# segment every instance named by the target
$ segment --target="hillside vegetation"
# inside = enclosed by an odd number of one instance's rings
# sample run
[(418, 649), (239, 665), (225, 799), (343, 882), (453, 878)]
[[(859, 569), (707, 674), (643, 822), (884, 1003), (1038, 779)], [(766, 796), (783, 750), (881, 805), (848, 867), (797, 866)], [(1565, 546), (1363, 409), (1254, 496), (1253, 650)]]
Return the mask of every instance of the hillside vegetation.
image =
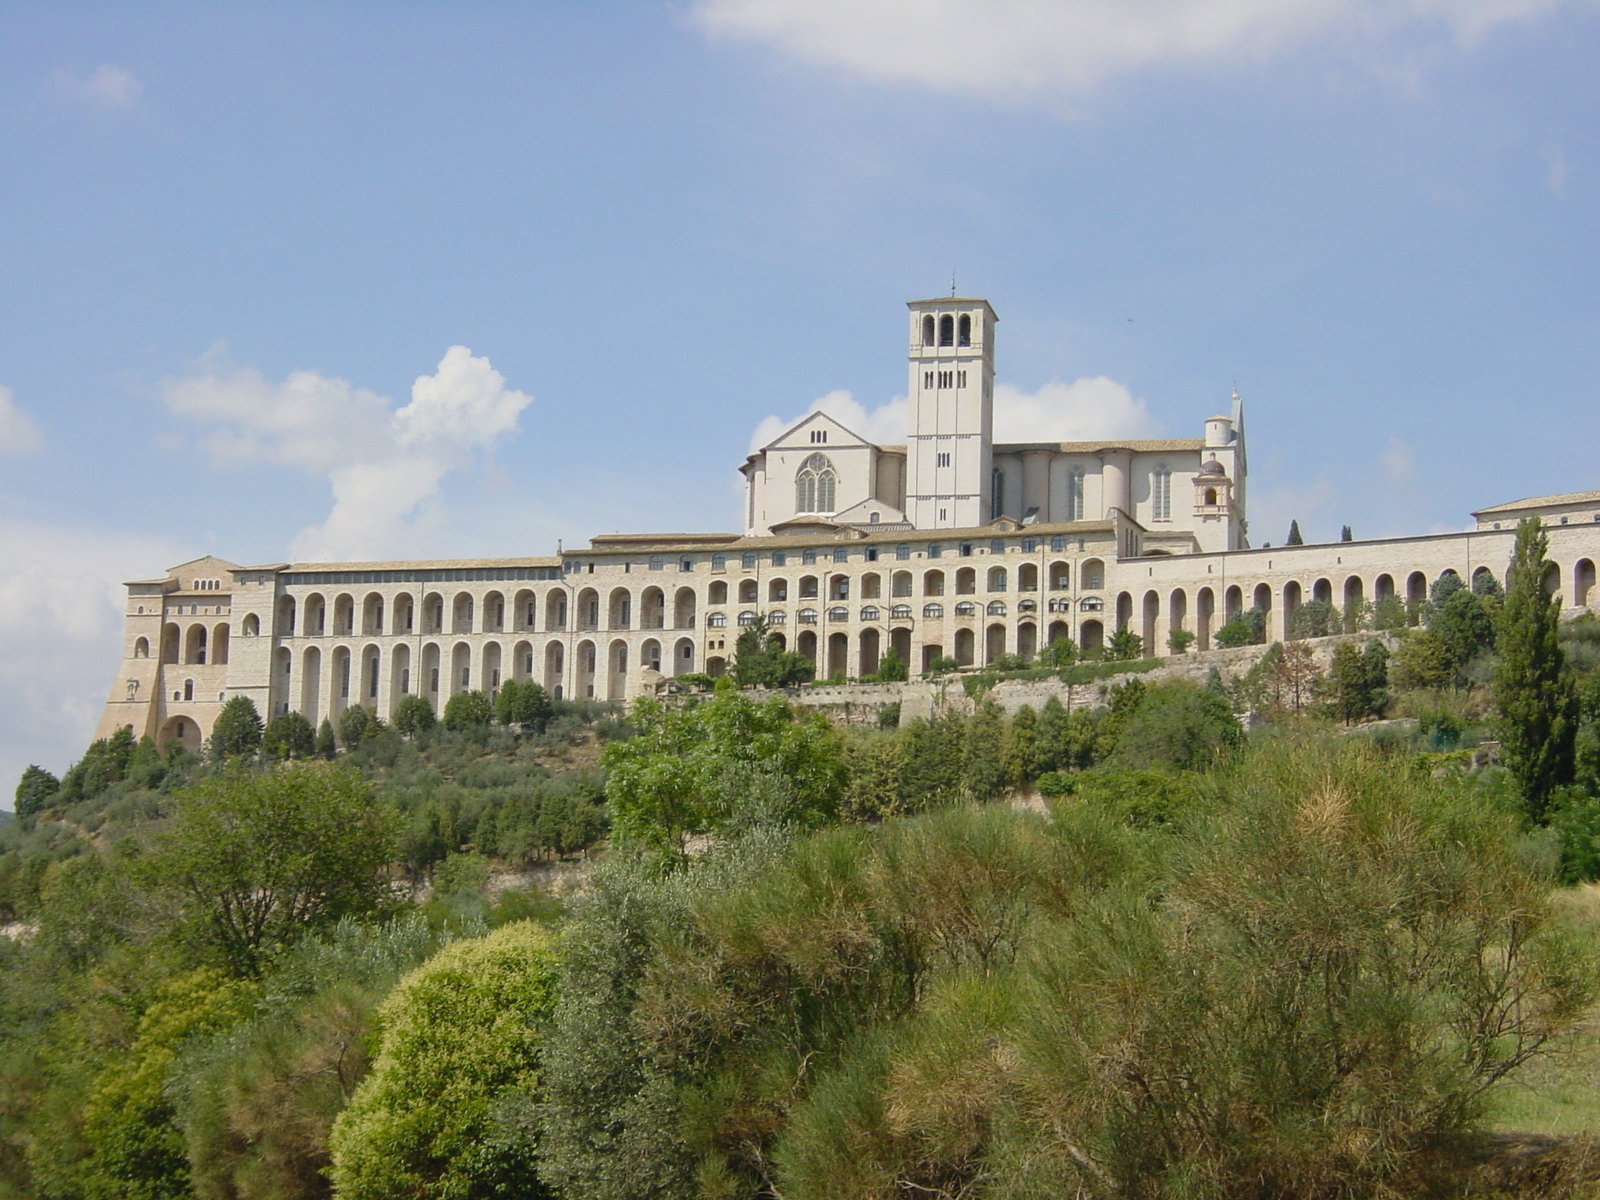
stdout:
[(1056, 702), (1008, 715), (980, 698), (970, 713), (844, 729), (724, 683), (705, 697), (631, 708), (553, 703), (532, 685), (453, 698), (443, 715), (409, 702), (389, 726), (359, 708), (321, 730), (234, 704), (202, 759), (121, 738), (97, 744), (60, 781), (34, 768), (18, 784), (18, 816), (0, 834), (0, 1196), (56, 1198), (761, 1198), (1260, 1198), (1600, 1195), (1600, 1104), (1587, 1071), (1599, 1059), (1600, 907), (1588, 882), (1600, 874), (1600, 621), (1559, 622), (1541, 587), (1542, 537), (1526, 527), (1504, 595), (1444, 585), (1399, 627), (1395, 652), (1342, 646), (1324, 672), (1296, 641), (1272, 648), (1245, 678), (1200, 685), (1133, 680), (1069, 711)]

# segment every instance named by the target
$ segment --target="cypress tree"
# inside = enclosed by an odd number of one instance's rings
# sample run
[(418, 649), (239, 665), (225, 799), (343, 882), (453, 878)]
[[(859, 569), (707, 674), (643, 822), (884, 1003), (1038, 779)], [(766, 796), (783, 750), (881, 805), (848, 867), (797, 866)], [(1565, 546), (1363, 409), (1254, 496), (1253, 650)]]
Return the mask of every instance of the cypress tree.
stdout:
[(1496, 724), (1502, 746), (1502, 759), (1520, 785), (1532, 819), (1544, 819), (1554, 790), (1573, 779), (1574, 747), (1578, 715), (1577, 693), (1558, 643), (1559, 607), (1544, 585), (1547, 538), (1539, 519), (1531, 517), (1519, 522), (1497, 637), (1499, 660), (1493, 678)]
[(999, 798), (1005, 790), (1007, 781), (1005, 754), (1005, 722), (1003, 711), (992, 701), (984, 700), (979, 703), (966, 731), (965, 762), (965, 780), (970, 796), (978, 802), (988, 802)]
[(1012, 718), (1006, 763), (1009, 781), (1013, 787), (1019, 787), (1032, 782), (1040, 772), (1039, 760), (1038, 717), (1032, 707), (1023, 705)]
[(316, 755), (330, 761), (335, 758), (337, 751), (337, 744), (333, 727), (329, 719), (325, 716), (318, 727), (315, 745), (315, 751)]
[(1068, 713), (1057, 696), (1052, 695), (1047, 699), (1040, 712), (1036, 737), (1036, 751), (1039, 771), (1044, 772), (1061, 770), (1067, 765), (1070, 757)]
[(225, 703), (214, 726), (210, 741), (211, 754), (218, 760), (239, 756), (252, 757), (261, 746), (263, 735), (263, 722), (252, 700), (246, 696), (234, 696)]
[(1285, 544), (1289, 546), (1295, 546), (1304, 545), (1304, 541), (1299, 528), (1297, 519), (1291, 521), (1291, 524), (1287, 540)]

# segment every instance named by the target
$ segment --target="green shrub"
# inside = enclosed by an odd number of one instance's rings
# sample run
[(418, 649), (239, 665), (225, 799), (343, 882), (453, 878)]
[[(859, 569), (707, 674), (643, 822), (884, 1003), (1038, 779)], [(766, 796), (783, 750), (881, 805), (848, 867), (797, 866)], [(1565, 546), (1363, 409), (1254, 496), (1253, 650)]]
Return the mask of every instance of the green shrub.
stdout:
[(514, 923), (480, 937), (451, 944), (402, 980), (378, 1011), (380, 1035), (373, 1068), (335, 1122), (330, 1136), (331, 1176), (341, 1200), (390, 1200), (399, 1196), (456, 1200), (512, 1194), (533, 1197), (546, 1194), (534, 1175), (535, 1163), (525, 1144), (511, 1145), (494, 1119), (497, 1102), (537, 1088), (541, 1024), (554, 1004), (555, 962), (550, 933), (530, 923)]

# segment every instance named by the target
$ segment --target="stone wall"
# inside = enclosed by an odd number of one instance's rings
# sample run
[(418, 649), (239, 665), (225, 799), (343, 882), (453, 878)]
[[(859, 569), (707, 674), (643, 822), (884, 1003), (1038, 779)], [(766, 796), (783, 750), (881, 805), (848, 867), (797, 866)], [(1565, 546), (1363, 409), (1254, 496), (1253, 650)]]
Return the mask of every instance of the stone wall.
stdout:
[[(1169, 656), (1153, 668), (1122, 673), (1084, 684), (1069, 685), (1054, 677), (1040, 680), (1014, 679), (1001, 681), (985, 694), (1009, 715), (1026, 705), (1039, 710), (1053, 695), (1067, 708), (1098, 705), (1110, 688), (1133, 679), (1162, 682), (1180, 679), (1203, 684), (1213, 667), (1228, 681), (1248, 672), (1270, 648), (1266, 644)], [(962, 677), (951, 676), (938, 679), (879, 684), (833, 685), (795, 689), (784, 694), (795, 706), (821, 711), (837, 724), (875, 724), (884, 707), (899, 703), (902, 722), (951, 710), (970, 715), (975, 705), (963, 686)], [(1365, 632), (1304, 640), (1321, 668), (1326, 669), (1337, 645), (1346, 641), (1363, 648), (1368, 641), (1381, 640), (1393, 651), (1398, 641), (1390, 634)]]

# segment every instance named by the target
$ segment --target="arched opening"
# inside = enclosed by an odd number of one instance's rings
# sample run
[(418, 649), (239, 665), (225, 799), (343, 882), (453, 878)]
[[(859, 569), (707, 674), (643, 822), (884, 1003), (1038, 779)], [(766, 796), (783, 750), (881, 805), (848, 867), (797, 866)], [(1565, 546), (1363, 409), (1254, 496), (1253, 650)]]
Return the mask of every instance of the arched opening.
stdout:
[(874, 674), (878, 671), (880, 652), (880, 632), (875, 629), (865, 629), (859, 636), (859, 674), (863, 676)]
[(1101, 590), (1104, 586), (1104, 564), (1100, 559), (1091, 558), (1083, 562), (1080, 569), (1080, 580), (1082, 590), (1093, 591)]
[(273, 652), (272, 667), (272, 677), (270, 691), (270, 702), (274, 714), (281, 715), (288, 712), (292, 701), (292, 651), (287, 647), (280, 646)]
[(832, 514), (836, 506), (837, 473), (827, 456), (817, 453), (809, 456), (802, 464), (795, 477), (795, 510), (797, 514), (811, 513)]
[[(1272, 590), (1269, 585), (1263, 582), (1255, 587), (1253, 597), (1253, 606), (1269, 619), (1273, 606)], [(1270, 641), (1272, 637), (1270, 628), (1267, 636)]]
[(332, 687), (329, 699), (329, 714), (336, 724), (339, 715), (350, 702), (352, 691), (352, 664), (350, 648), (344, 646), (336, 646), (331, 653), (332, 677)]
[(142, 636), (137, 638), (134, 644), (132, 657), (137, 658), (145, 658), (149, 657), (150, 649), (150, 644), (148, 638)]
[(557, 641), (551, 641), (546, 644), (545, 651), (544, 688), (554, 697), (560, 696), (563, 682), (565, 648), (562, 643)]
[(696, 595), (691, 587), (682, 587), (676, 592), (674, 606), (674, 627), (678, 629), (694, 628), (696, 621)]
[(275, 632), (277, 636), (293, 636), (295, 632), (296, 616), (296, 600), (291, 596), (280, 596), (277, 602), (275, 610)]
[(811, 662), (814, 676), (817, 671), (817, 633), (812, 630), (803, 630), (796, 639), (796, 652)]
[(1344, 583), (1342, 596), (1344, 613), (1343, 621), (1345, 632), (1355, 632), (1363, 622), (1365, 614), (1364, 586), (1361, 577), (1352, 575)]
[(1169, 594), (1168, 609), (1168, 626), (1169, 632), (1184, 631), (1187, 627), (1188, 607), (1187, 594), (1181, 589), (1175, 589)]
[(473, 632), (474, 610), (474, 599), (470, 593), (458, 593), (452, 602), (451, 632), (461, 634)]
[(608, 605), (608, 628), (614, 630), (623, 630), (631, 627), (631, 594), (626, 588), (615, 588), (610, 593)]
[(1196, 593), (1195, 612), (1196, 649), (1203, 651), (1211, 649), (1211, 639), (1215, 618), (1215, 593), (1211, 587), (1203, 587)]
[(940, 347), (949, 347), (954, 345), (954, 321), (952, 315), (946, 314), (939, 317), (939, 337), (938, 342)]
[(384, 599), (381, 594), (371, 593), (364, 598), (363, 605), (362, 632), (364, 636), (379, 636), (383, 635), (384, 611)]
[(512, 651), (511, 676), (519, 682), (531, 681), (534, 677), (535, 667), (535, 657), (532, 643), (528, 641), (518, 641)]
[(1242, 587), (1236, 585), (1227, 587), (1224, 593), (1224, 605), (1223, 620), (1225, 624), (1239, 617), (1244, 608)]
[(195, 697), (195, 681), (191, 678), (185, 680), (182, 691), (182, 697), (185, 702), (192, 702)]
[(936, 341), (935, 318), (931, 315), (924, 315), (922, 319), (922, 346), (934, 346)]
[(442, 650), (438, 643), (430, 642), (423, 647), (421, 661), (422, 676), (419, 682), (419, 689), (438, 712), (445, 682), (443, 678)]
[(354, 598), (347, 594), (342, 594), (336, 597), (334, 604), (334, 616), (333, 631), (336, 636), (348, 636), (354, 632)]
[(974, 568), (967, 567), (956, 570), (955, 589), (957, 595), (970, 595), (976, 593), (976, 572)]
[(513, 631), (530, 632), (536, 628), (537, 604), (535, 592), (527, 589), (522, 589), (515, 593), (512, 603)]
[(492, 699), (501, 686), (503, 669), (502, 648), (499, 643), (489, 642), (482, 649), (482, 688)]
[(377, 711), (381, 673), (381, 649), (375, 645), (369, 645), (362, 651), (361, 690), (362, 704)]
[(728, 585), (726, 581), (717, 580), (710, 583), (708, 590), (708, 604), (715, 606), (725, 605), (728, 601)]
[(567, 596), (565, 592), (560, 590), (554, 590), (546, 595), (545, 612), (545, 629), (554, 631), (566, 629), (568, 620)]
[(691, 639), (681, 637), (674, 646), (672, 665), (669, 673), (675, 675), (696, 671), (694, 645)]
[(596, 630), (600, 625), (600, 601), (597, 589), (586, 588), (578, 593), (575, 617), (576, 627), (581, 630)]
[(325, 633), (326, 610), (326, 602), (320, 594), (312, 594), (305, 597), (304, 606), (303, 635), (309, 637), (321, 636)]
[(403, 643), (394, 647), (391, 653), (391, 667), (390, 712), (394, 712), (401, 698), (411, 694), (413, 683), (411, 676), (411, 647)]
[(923, 645), (921, 652), (921, 659), (920, 670), (923, 675), (927, 675), (932, 672), (934, 662), (939, 659), (945, 657), (942, 643), (929, 643)]
[(1017, 591), (1022, 592), (1038, 592), (1038, 565), (1033, 563), (1026, 563), (1019, 567), (1017, 573)]
[(498, 591), (491, 591), (483, 597), (483, 611), (482, 632), (503, 632), (505, 628), (505, 602), (503, 594)]
[(1157, 626), (1160, 613), (1160, 601), (1157, 593), (1152, 590), (1146, 592), (1143, 598), (1141, 634), (1144, 656), (1150, 657), (1158, 654), (1157, 635)]
[(713, 678), (718, 678), (724, 675), (726, 671), (726, 659), (721, 655), (708, 657), (706, 665), (706, 673)]
[(930, 570), (924, 573), (923, 582), (923, 596), (943, 596), (945, 592), (945, 573), (941, 570)]
[(661, 643), (655, 639), (646, 639), (641, 649), (641, 666), (661, 673), (662, 667), (662, 652)]
[(848, 600), (850, 595), (850, 580), (848, 576), (840, 574), (830, 577), (828, 587), (828, 598), (833, 601)]
[(1596, 569), (1593, 561), (1586, 558), (1578, 561), (1574, 568), (1574, 578), (1573, 601), (1576, 606), (1589, 606), (1595, 583)]
[(891, 579), (891, 593), (893, 598), (905, 598), (913, 595), (913, 575), (908, 571), (895, 571)]
[(598, 663), (598, 654), (596, 644), (589, 640), (584, 640), (576, 647), (575, 672), (575, 693), (577, 697), (591, 699), (595, 697), (595, 679)]
[(1332, 584), (1327, 578), (1320, 578), (1313, 582), (1312, 594), (1315, 601), (1332, 605)]
[(1547, 562), (1544, 568), (1542, 579), (1543, 590), (1551, 596), (1559, 605), (1561, 598), (1561, 572), (1559, 566), (1552, 562)]
[(627, 692), (627, 672), (629, 667), (628, 648), (626, 642), (618, 639), (611, 643), (608, 654), (609, 674), (607, 689), (607, 699), (618, 700), (624, 698)]
[(444, 621), (445, 601), (441, 594), (435, 593), (425, 596), (423, 604), (423, 632), (431, 634), (444, 633)]
[(1098, 657), (1104, 648), (1104, 632), (1102, 622), (1097, 619), (1091, 619), (1083, 622), (1080, 628), (1080, 635), (1079, 644), (1081, 653), (1087, 657)]
[(389, 621), (389, 632), (395, 634), (413, 633), (416, 631), (417, 609), (416, 601), (412, 599), (409, 593), (401, 592), (394, 600), (394, 614)]
[(157, 748), (163, 752), (174, 743), (178, 744), (191, 753), (199, 754), (203, 747), (203, 739), (199, 724), (190, 717), (173, 717), (163, 724), (157, 735)]
[(1407, 578), (1406, 604), (1414, 613), (1420, 609), (1427, 599), (1427, 582), (1426, 577), (1421, 571), (1414, 571)]
[(1018, 626), (1017, 635), (1017, 654), (1026, 660), (1032, 660), (1037, 653), (1037, 628), (1033, 623), (1025, 622)]
[(1218, 502), (1217, 498), (1218, 494), (1215, 488), (1209, 487), (1204, 490), (1204, 505), (1208, 507), (1215, 507)]
[(963, 628), (956, 631), (954, 639), (954, 655), (959, 666), (965, 667), (973, 665), (974, 660), (975, 634), (971, 628)]
[(959, 317), (958, 328), (958, 345), (964, 347), (971, 346), (971, 315), (964, 314)]
[(1374, 604), (1396, 596), (1396, 590), (1393, 577), (1385, 573), (1377, 576), (1374, 582), (1373, 596)]
[(860, 595), (863, 600), (875, 600), (881, 598), (881, 576), (876, 573), (866, 573), (861, 578), (861, 588)]
[(1123, 592), (1118, 594), (1115, 613), (1115, 628), (1120, 629), (1127, 629), (1133, 620), (1133, 596), (1129, 593)]
[(1491, 569), (1486, 566), (1481, 566), (1472, 573), (1472, 588), (1475, 593), (1483, 594), (1493, 589), (1499, 582)]
[(1049, 570), (1049, 588), (1053, 591), (1067, 591), (1071, 589), (1071, 564), (1063, 561), (1058, 561), (1051, 564)]
[(993, 567), (988, 570), (987, 589), (990, 593), (1007, 591), (1008, 575), (1006, 568), (1002, 567)]
[(211, 632), (211, 640), (210, 661), (215, 665), (225, 665), (229, 664), (230, 644), (229, 626), (225, 624), (220, 624), (215, 626)]
[(912, 663), (912, 638), (910, 629), (902, 627), (892, 630), (890, 634), (890, 645), (901, 661), (909, 669)]
[(1283, 587), (1283, 634), (1285, 638), (1290, 637), (1294, 628), (1294, 618), (1302, 600), (1302, 590), (1297, 581), (1290, 581)]
[(187, 665), (204, 665), (207, 660), (207, 629), (202, 625), (196, 624), (188, 628), (185, 637), (183, 663)]
[(473, 676), (471, 666), (471, 648), (468, 643), (460, 642), (453, 646), (451, 654), (450, 671), (448, 687), (451, 695), (473, 689)]
[(320, 716), (321, 664), (321, 653), (319, 647), (311, 646), (306, 649), (302, 655), (300, 712), (314, 725), (318, 723)]
[(998, 658), (1006, 653), (1006, 627), (1001, 624), (992, 624), (986, 629), (985, 644), (985, 665), (990, 665)]
[(842, 679), (848, 674), (848, 636), (842, 632), (829, 634), (827, 674), (829, 679)]

